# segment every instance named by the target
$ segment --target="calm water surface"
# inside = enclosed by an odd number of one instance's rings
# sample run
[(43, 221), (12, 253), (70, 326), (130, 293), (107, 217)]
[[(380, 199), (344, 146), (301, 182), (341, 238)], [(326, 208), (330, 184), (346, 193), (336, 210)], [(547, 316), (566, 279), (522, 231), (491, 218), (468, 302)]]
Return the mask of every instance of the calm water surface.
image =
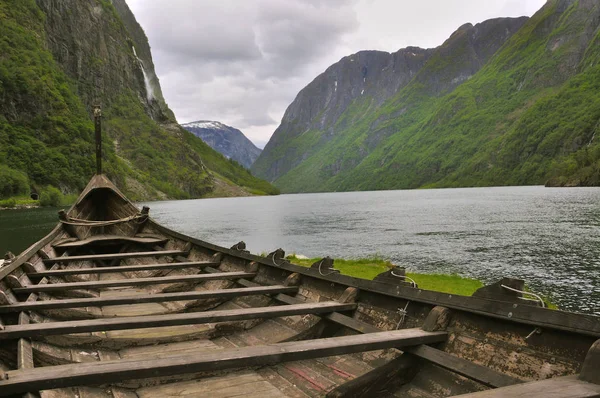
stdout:
[[(151, 215), (162, 224), (185, 234), (228, 247), (243, 239), (252, 253), (269, 252), (281, 247), (288, 252), (314, 257), (326, 256), (350, 258), (376, 255), (385, 257), (415, 272), (436, 273), (455, 273), (494, 282), (505, 275), (525, 279), (532, 290), (546, 295), (563, 309), (600, 314), (600, 188), (555, 189), (539, 187), (504, 187), (493, 188), (363, 192), (290, 195), (263, 197), (156, 202), (150, 203)], [(48, 210), (0, 212), (0, 253), (10, 249), (16, 253), (51, 229), (56, 219), (56, 209)]]

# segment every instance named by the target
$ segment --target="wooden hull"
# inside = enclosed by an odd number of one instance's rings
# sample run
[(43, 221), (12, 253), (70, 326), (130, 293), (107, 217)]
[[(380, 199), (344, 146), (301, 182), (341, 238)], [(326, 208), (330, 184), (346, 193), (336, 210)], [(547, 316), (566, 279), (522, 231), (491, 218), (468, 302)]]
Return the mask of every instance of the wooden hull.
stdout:
[(371, 281), (344, 276), (316, 264), (311, 269), (286, 262), (279, 250), (264, 258), (245, 252), (241, 244), (229, 249), (191, 238), (161, 226), (130, 203), (104, 176), (96, 176), (57, 227), (46, 237), (0, 268), (0, 396), (83, 397), (224, 397), (252, 396), (269, 397), (442, 397), (469, 394), (473, 396), (599, 396), (598, 363), (600, 356), (600, 317), (544, 309), (514, 295), (496, 298), (455, 296), (411, 287), (404, 279), (387, 276)]

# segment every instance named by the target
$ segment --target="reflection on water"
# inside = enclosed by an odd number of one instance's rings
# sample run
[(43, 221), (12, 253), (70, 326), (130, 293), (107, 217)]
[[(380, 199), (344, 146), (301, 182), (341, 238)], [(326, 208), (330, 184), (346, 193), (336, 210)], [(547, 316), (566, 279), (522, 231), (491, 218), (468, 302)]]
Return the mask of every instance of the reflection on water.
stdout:
[[(506, 275), (525, 279), (532, 290), (546, 295), (563, 309), (600, 314), (600, 188), (555, 189), (538, 187), (504, 187), (493, 188), (363, 192), (291, 195), (265, 197), (194, 200), (150, 203), (151, 214), (156, 220), (177, 231), (227, 247), (243, 239), (253, 253), (269, 252), (281, 246), (287, 251), (309, 256), (362, 257), (377, 255), (385, 257), (416, 272), (456, 273), (493, 282)], [(17, 252), (49, 231), (56, 219), (56, 211), (39, 210), (26, 212), (0, 212), (0, 253), (10, 248)], [(9, 213), (10, 225), (4, 225)]]
[(7, 210), (0, 210), (0, 255), (2, 259), (7, 251), (11, 251), (15, 254), (18, 254), (50, 232), (58, 222), (57, 208), (43, 208), (41, 209)]

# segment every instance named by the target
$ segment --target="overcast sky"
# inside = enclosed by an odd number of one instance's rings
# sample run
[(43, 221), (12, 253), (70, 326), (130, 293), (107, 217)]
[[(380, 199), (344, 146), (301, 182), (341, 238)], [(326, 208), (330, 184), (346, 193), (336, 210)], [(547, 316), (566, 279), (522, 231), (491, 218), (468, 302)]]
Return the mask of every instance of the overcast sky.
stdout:
[(259, 147), (263, 147), (279, 124), (285, 110), (300, 90), (328, 67), (343, 57), (361, 50), (369, 49), (393, 52), (406, 46), (435, 47), (443, 43), (458, 27), (467, 22), (476, 23), (495, 17), (530, 16), (545, 4), (545, 0), (126, 0), (149, 37), (154, 60), (165, 98), (180, 123), (202, 120), (216, 120), (240, 129)]

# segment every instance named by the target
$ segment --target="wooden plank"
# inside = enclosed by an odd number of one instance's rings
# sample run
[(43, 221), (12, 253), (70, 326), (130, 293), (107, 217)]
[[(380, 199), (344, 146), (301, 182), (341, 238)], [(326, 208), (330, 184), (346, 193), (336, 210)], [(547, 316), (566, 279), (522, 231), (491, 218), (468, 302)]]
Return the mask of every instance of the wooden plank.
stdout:
[(530, 382), (517, 385), (461, 395), (457, 396), (463, 398), (550, 398), (554, 397), (559, 398), (577, 398), (600, 397), (600, 385), (586, 382), (580, 380), (575, 376), (566, 376), (553, 378), (540, 381)]
[(28, 337), (38, 337), (51, 335), (133, 329), (186, 325), (245, 320), (261, 318), (269, 318), (298, 315), (326, 313), (336, 311), (347, 311), (356, 309), (356, 304), (343, 304), (335, 302), (320, 302), (303, 304), (215, 311), (161, 315), (109, 318), (74, 321), (52, 322), (24, 325), (6, 326), (4, 330), (0, 332), (0, 340), (12, 339)]
[(490, 387), (503, 387), (523, 383), (523, 381), (493, 370), (484, 366), (479, 365), (437, 349), (424, 345), (407, 349), (406, 352), (428, 361), (441, 367)]
[(256, 276), (252, 273), (242, 272), (219, 272), (221, 273), (207, 274), (184, 275), (144, 278), (135, 278), (120, 280), (108, 280), (84, 282), (60, 283), (41, 285), (31, 285), (24, 287), (11, 289), (15, 293), (20, 294), (38, 292), (50, 292), (79, 289), (99, 289), (111, 287), (137, 286), (186, 282), (198, 282), (212, 280), (228, 280)]
[(115, 253), (95, 255), (66, 256), (44, 259), (43, 262), (47, 264), (51, 264), (59, 262), (87, 261), (106, 260), (123, 259), (147, 257), (168, 256), (187, 255), (187, 252), (178, 250), (165, 250), (163, 251), (135, 252), (119, 253)]
[(53, 247), (61, 249), (76, 248), (91, 244), (113, 242), (128, 242), (142, 244), (161, 244), (167, 242), (169, 238), (163, 237), (134, 237), (119, 235), (94, 235), (86, 239), (64, 242), (59, 242), (53, 245)]
[(81, 385), (114, 383), (132, 379), (154, 377), (158, 375), (162, 377), (182, 374), (258, 366), (265, 366), (283, 362), (309, 359), (383, 349), (407, 347), (422, 344), (438, 343), (444, 341), (447, 336), (445, 332), (426, 332), (420, 329), (405, 329), (371, 334), (338, 337), (274, 344), (263, 346), (255, 346), (212, 352), (196, 353), (179, 357), (171, 357), (153, 360), (126, 360), (65, 365), (39, 368), (27, 371), (9, 371), (7, 380), (0, 381), (0, 395), (16, 394), (31, 389), (43, 390)]
[(102, 267), (55, 270), (41, 271), (27, 274), (30, 278), (34, 278), (52, 276), (79, 275), (82, 274), (100, 274), (120, 272), (145, 271), (167, 269), (190, 268), (202, 268), (208, 266), (217, 266), (221, 263), (211, 262), (176, 262), (172, 263), (153, 264), (137, 265), (125, 265), (110, 267)]
[(237, 288), (217, 290), (199, 291), (156, 294), (147, 294), (134, 296), (95, 298), (72, 299), (40, 301), (30, 303), (26, 302), (22, 302), (11, 305), (6, 305), (0, 306), (0, 313), (7, 313), (23, 311), (89, 307), (111, 306), (118, 305), (152, 303), (156, 303), (176, 301), (210, 299), (217, 298), (226, 299), (254, 295), (261, 295), (283, 293), (295, 293), (299, 288), (279, 285), (273, 286), (263, 286), (248, 288)]

